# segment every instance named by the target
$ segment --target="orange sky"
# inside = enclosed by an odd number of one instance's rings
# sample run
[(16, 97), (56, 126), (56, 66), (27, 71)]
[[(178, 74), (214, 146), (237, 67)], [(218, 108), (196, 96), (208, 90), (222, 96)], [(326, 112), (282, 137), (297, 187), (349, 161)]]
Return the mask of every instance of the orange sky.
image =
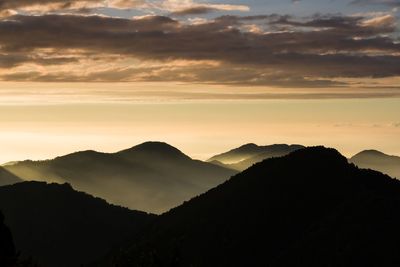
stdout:
[[(215, 154), (249, 142), (260, 144), (287, 143), (297, 143), (307, 145), (325, 145), (335, 147), (348, 156), (368, 148), (378, 149), (390, 154), (400, 155), (400, 98), (300, 99), (274, 99), (254, 100), (243, 98), (230, 99), (222, 96), (215, 98), (206, 97), (186, 99), (179, 94), (160, 95), (158, 90), (153, 94), (137, 94), (141, 97), (120, 99), (99, 93), (101, 87), (91, 84), (85, 93), (77, 94), (69, 92), (77, 85), (41, 86), (38, 94), (34, 87), (19, 85), (10, 86), (7, 95), (3, 89), (0, 106), (0, 146), (2, 150), (0, 162), (27, 159), (45, 159), (79, 150), (92, 149), (109, 152), (130, 147), (142, 142), (151, 140), (164, 141), (176, 146), (192, 157), (205, 159)], [(167, 88), (175, 87), (179, 93), (179, 87), (171, 84)], [(203, 88), (194, 92), (208, 91)]]

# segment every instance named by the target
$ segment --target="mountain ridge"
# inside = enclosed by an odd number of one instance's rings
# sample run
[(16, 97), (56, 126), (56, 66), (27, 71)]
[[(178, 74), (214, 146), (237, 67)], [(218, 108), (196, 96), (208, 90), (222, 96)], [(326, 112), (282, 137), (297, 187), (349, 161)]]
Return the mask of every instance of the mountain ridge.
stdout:
[(249, 143), (236, 148), (235, 148), (223, 153), (214, 156), (206, 161), (211, 162), (217, 163), (216, 165), (226, 166), (226, 167), (240, 171), (244, 170), (256, 163), (268, 158), (275, 157), (279, 157), (284, 156), (296, 150), (304, 148), (304, 146), (295, 144), (287, 145), (289, 144), (276, 144), (261, 146), (259, 146), (253, 143)]
[(319, 147), (300, 149), (280, 158), (267, 159), (234, 176), (229, 180), (213, 189), (160, 216), (150, 230), (115, 257), (117, 266), (306, 266), (396, 266), (400, 258), (395, 248), (400, 234), (398, 227), (400, 217), (396, 212), (400, 207), (400, 182), (376, 171), (361, 169), (352, 164), (336, 150)]
[(90, 263), (100, 257), (104, 257), (113, 247), (119, 245), (127, 238), (131, 238), (155, 219), (154, 215), (138, 211), (132, 211), (125, 208), (109, 204), (105, 200), (94, 197), (86, 193), (74, 190), (70, 184), (49, 184), (42, 182), (24, 182), (0, 187), (0, 209), (4, 212), (7, 224), (10, 228), (13, 234), (16, 247), (22, 253), (20, 258), (24, 259), (32, 257), (40, 266), (76, 267)]
[(142, 210), (155, 213), (162, 213), (221, 183), (238, 171), (192, 159), (184, 154), (179, 150), (165, 143), (159, 142), (147, 142), (128, 149), (112, 153), (106, 153), (89, 150), (72, 153), (49, 160), (39, 161), (24, 161), (3, 167), (25, 180), (32, 180), (62, 183), (67, 182), (72, 184), (75, 188), (106, 199), (112, 203), (138, 210)]
[(371, 150), (364, 150), (358, 153), (349, 159), (349, 161), (355, 164), (360, 167), (365, 168), (374, 169), (380, 171), (396, 178), (400, 179), (400, 156), (389, 155), (377, 150), (369, 149)]

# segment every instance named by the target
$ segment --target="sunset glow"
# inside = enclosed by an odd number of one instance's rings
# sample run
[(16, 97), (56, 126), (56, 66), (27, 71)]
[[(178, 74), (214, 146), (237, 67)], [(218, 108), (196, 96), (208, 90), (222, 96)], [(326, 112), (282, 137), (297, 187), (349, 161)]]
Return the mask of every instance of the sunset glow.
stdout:
[(148, 139), (171, 142), (194, 157), (205, 159), (214, 152), (248, 142), (263, 144), (280, 143), (323, 144), (336, 147), (348, 155), (366, 148), (379, 148), (388, 153), (400, 154), (399, 132), (400, 114), (400, 49), (398, 25), (398, 1), (267, 1), (196, 1), (192, 0), (136, 1), (75, 0), (70, 2), (43, 0), (28, 1), (18, 0), (0, 2), (0, 93), (2, 162), (27, 158), (42, 159), (84, 149), (97, 149), (103, 151), (113, 151), (139, 143)]

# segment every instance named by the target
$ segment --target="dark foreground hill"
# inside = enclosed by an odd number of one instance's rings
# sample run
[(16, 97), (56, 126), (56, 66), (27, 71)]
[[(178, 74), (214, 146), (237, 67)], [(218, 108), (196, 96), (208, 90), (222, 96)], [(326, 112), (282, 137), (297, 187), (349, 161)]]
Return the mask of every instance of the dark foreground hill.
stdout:
[(400, 179), (400, 157), (396, 156), (391, 156), (375, 150), (366, 150), (357, 154), (349, 160), (361, 168), (367, 168), (377, 170), (381, 172), (385, 173), (393, 177)]
[(276, 157), (281, 157), (286, 155), (299, 149), (305, 148), (303, 147), (305, 146), (297, 145), (278, 144), (263, 146), (259, 146), (255, 144), (247, 144), (231, 150), (227, 152), (214, 156), (208, 160), (209, 162), (220, 166), (224, 166), (235, 170), (242, 171), (248, 168), (254, 164), (262, 161), (269, 158)]
[(70, 185), (49, 184), (38, 182), (24, 182), (18, 184), (0, 187), (0, 208), (6, 217), (6, 223), (10, 228), (14, 238), (16, 248), (22, 253), (21, 259), (32, 257), (42, 267), (73, 267), (92, 262), (100, 257), (104, 257), (114, 246), (119, 245), (126, 239), (130, 239), (146, 225), (154, 219), (154, 215), (133, 211), (108, 204), (104, 200), (73, 190)]
[(45, 161), (27, 161), (19, 162), (5, 166), (9, 171), (26, 180), (30, 180), (62, 183), (67, 182), (77, 189), (105, 199), (110, 202), (137, 210), (141, 210), (154, 213), (161, 213), (179, 205), (195, 196), (204, 192), (222, 183), (237, 172), (223, 167), (192, 159), (177, 149), (167, 144), (158, 142), (148, 142), (129, 149), (114, 153), (102, 153), (94, 151), (83, 151)]
[(140, 240), (133, 243), (115, 258), (116, 266), (239, 266), (319, 266), (373, 266), (380, 267), (400, 265), (399, 241), (400, 237), (400, 182), (375, 171), (358, 169), (335, 150), (318, 147), (299, 150), (281, 158), (268, 159), (235, 176), (225, 183), (159, 217), (151, 229), (143, 234)]
[(1, 167), (0, 168), (0, 186), (6, 185), (13, 184), (20, 182), (22, 182), (22, 180), (18, 177), (7, 170), (5, 168)]

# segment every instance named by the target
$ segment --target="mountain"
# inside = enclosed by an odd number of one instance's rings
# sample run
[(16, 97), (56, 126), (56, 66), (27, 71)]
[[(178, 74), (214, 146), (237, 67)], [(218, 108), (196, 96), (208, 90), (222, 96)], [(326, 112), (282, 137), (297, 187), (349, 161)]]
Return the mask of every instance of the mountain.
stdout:
[(282, 266), (399, 266), (398, 240), (400, 239), (400, 182), (376, 171), (360, 169), (352, 164), (335, 150), (321, 147), (316, 147), (298, 150), (284, 157), (269, 159), (257, 164), (232, 178), (223, 184), (160, 216), (151, 228), (143, 232), (141, 237), (124, 248), (115, 258), (115, 266), (198, 266), (267, 266), (271, 267)]
[(225, 164), (229, 164), (236, 163), (252, 156), (254, 156), (262, 152), (262, 147), (259, 146), (253, 143), (249, 143), (236, 148), (224, 153), (216, 155), (210, 158), (208, 161), (213, 161), (215, 160), (221, 162)]
[(77, 189), (105, 199), (111, 203), (121, 205), (133, 209), (156, 213), (162, 213), (197, 195), (205, 192), (211, 188), (225, 181), (231, 176), (237, 172), (233, 170), (196, 160), (190, 158), (177, 149), (167, 144), (158, 142), (147, 142), (129, 149), (114, 153), (102, 153), (94, 151), (88, 151), (78, 152), (46, 161), (24, 161), (5, 166), (7, 170), (26, 180), (31, 180), (62, 183), (67, 182)]
[(12, 235), (10, 230), (7, 225), (4, 224), (4, 219), (5, 219), (3, 214), (0, 209), (0, 266), (5, 267), (10, 267), (15, 266), (17, 258), (17, 255)]
[(350, 159), (351, 162), (362, 168), (367, 168), (377, 170), (387, 174), (393, 177), (400, 179), (400, 157), (396, 156), (392, 156), (388, 155), (376, 150), (366, 150), (357, 154)]
[(214, 156), (208, 160), (208, 162), (228, 168), (237, 170), (242, 171), (248, 168), (254, 164), (266, 159), (274, 157), (279, 157), (284, 156), (296, 150), (304, 148), (304, 146), (298, 145), (276, 144), (275, 145), (261, 146), (255, 145), (257, 144), (250, 143), (221, 154)]
[(22, 180), (18, 177), (7, 170), (5, 168), (1, 167), (0, 168), (0, 186), (6, 185), (13, 184), (20, 182), (22, 182)]
[(141, 212), (133, 211), (109, 204), (103, 200), (75, 190), (68, 184), (48, 184), (41, 182), (24, 182), (18, 184), (0, 187), (0, 209), (4, 212), (6, 223), (11, 229), (17, 249), (22, 252), (21, 258), (27, 258), (31, 256), (43, 267), (73, 267), (89, 263), (105, 255), (115, 246), (120, 244), (127, 238), (131, 238), (146, 225), (154, 220), (155, 216)]

